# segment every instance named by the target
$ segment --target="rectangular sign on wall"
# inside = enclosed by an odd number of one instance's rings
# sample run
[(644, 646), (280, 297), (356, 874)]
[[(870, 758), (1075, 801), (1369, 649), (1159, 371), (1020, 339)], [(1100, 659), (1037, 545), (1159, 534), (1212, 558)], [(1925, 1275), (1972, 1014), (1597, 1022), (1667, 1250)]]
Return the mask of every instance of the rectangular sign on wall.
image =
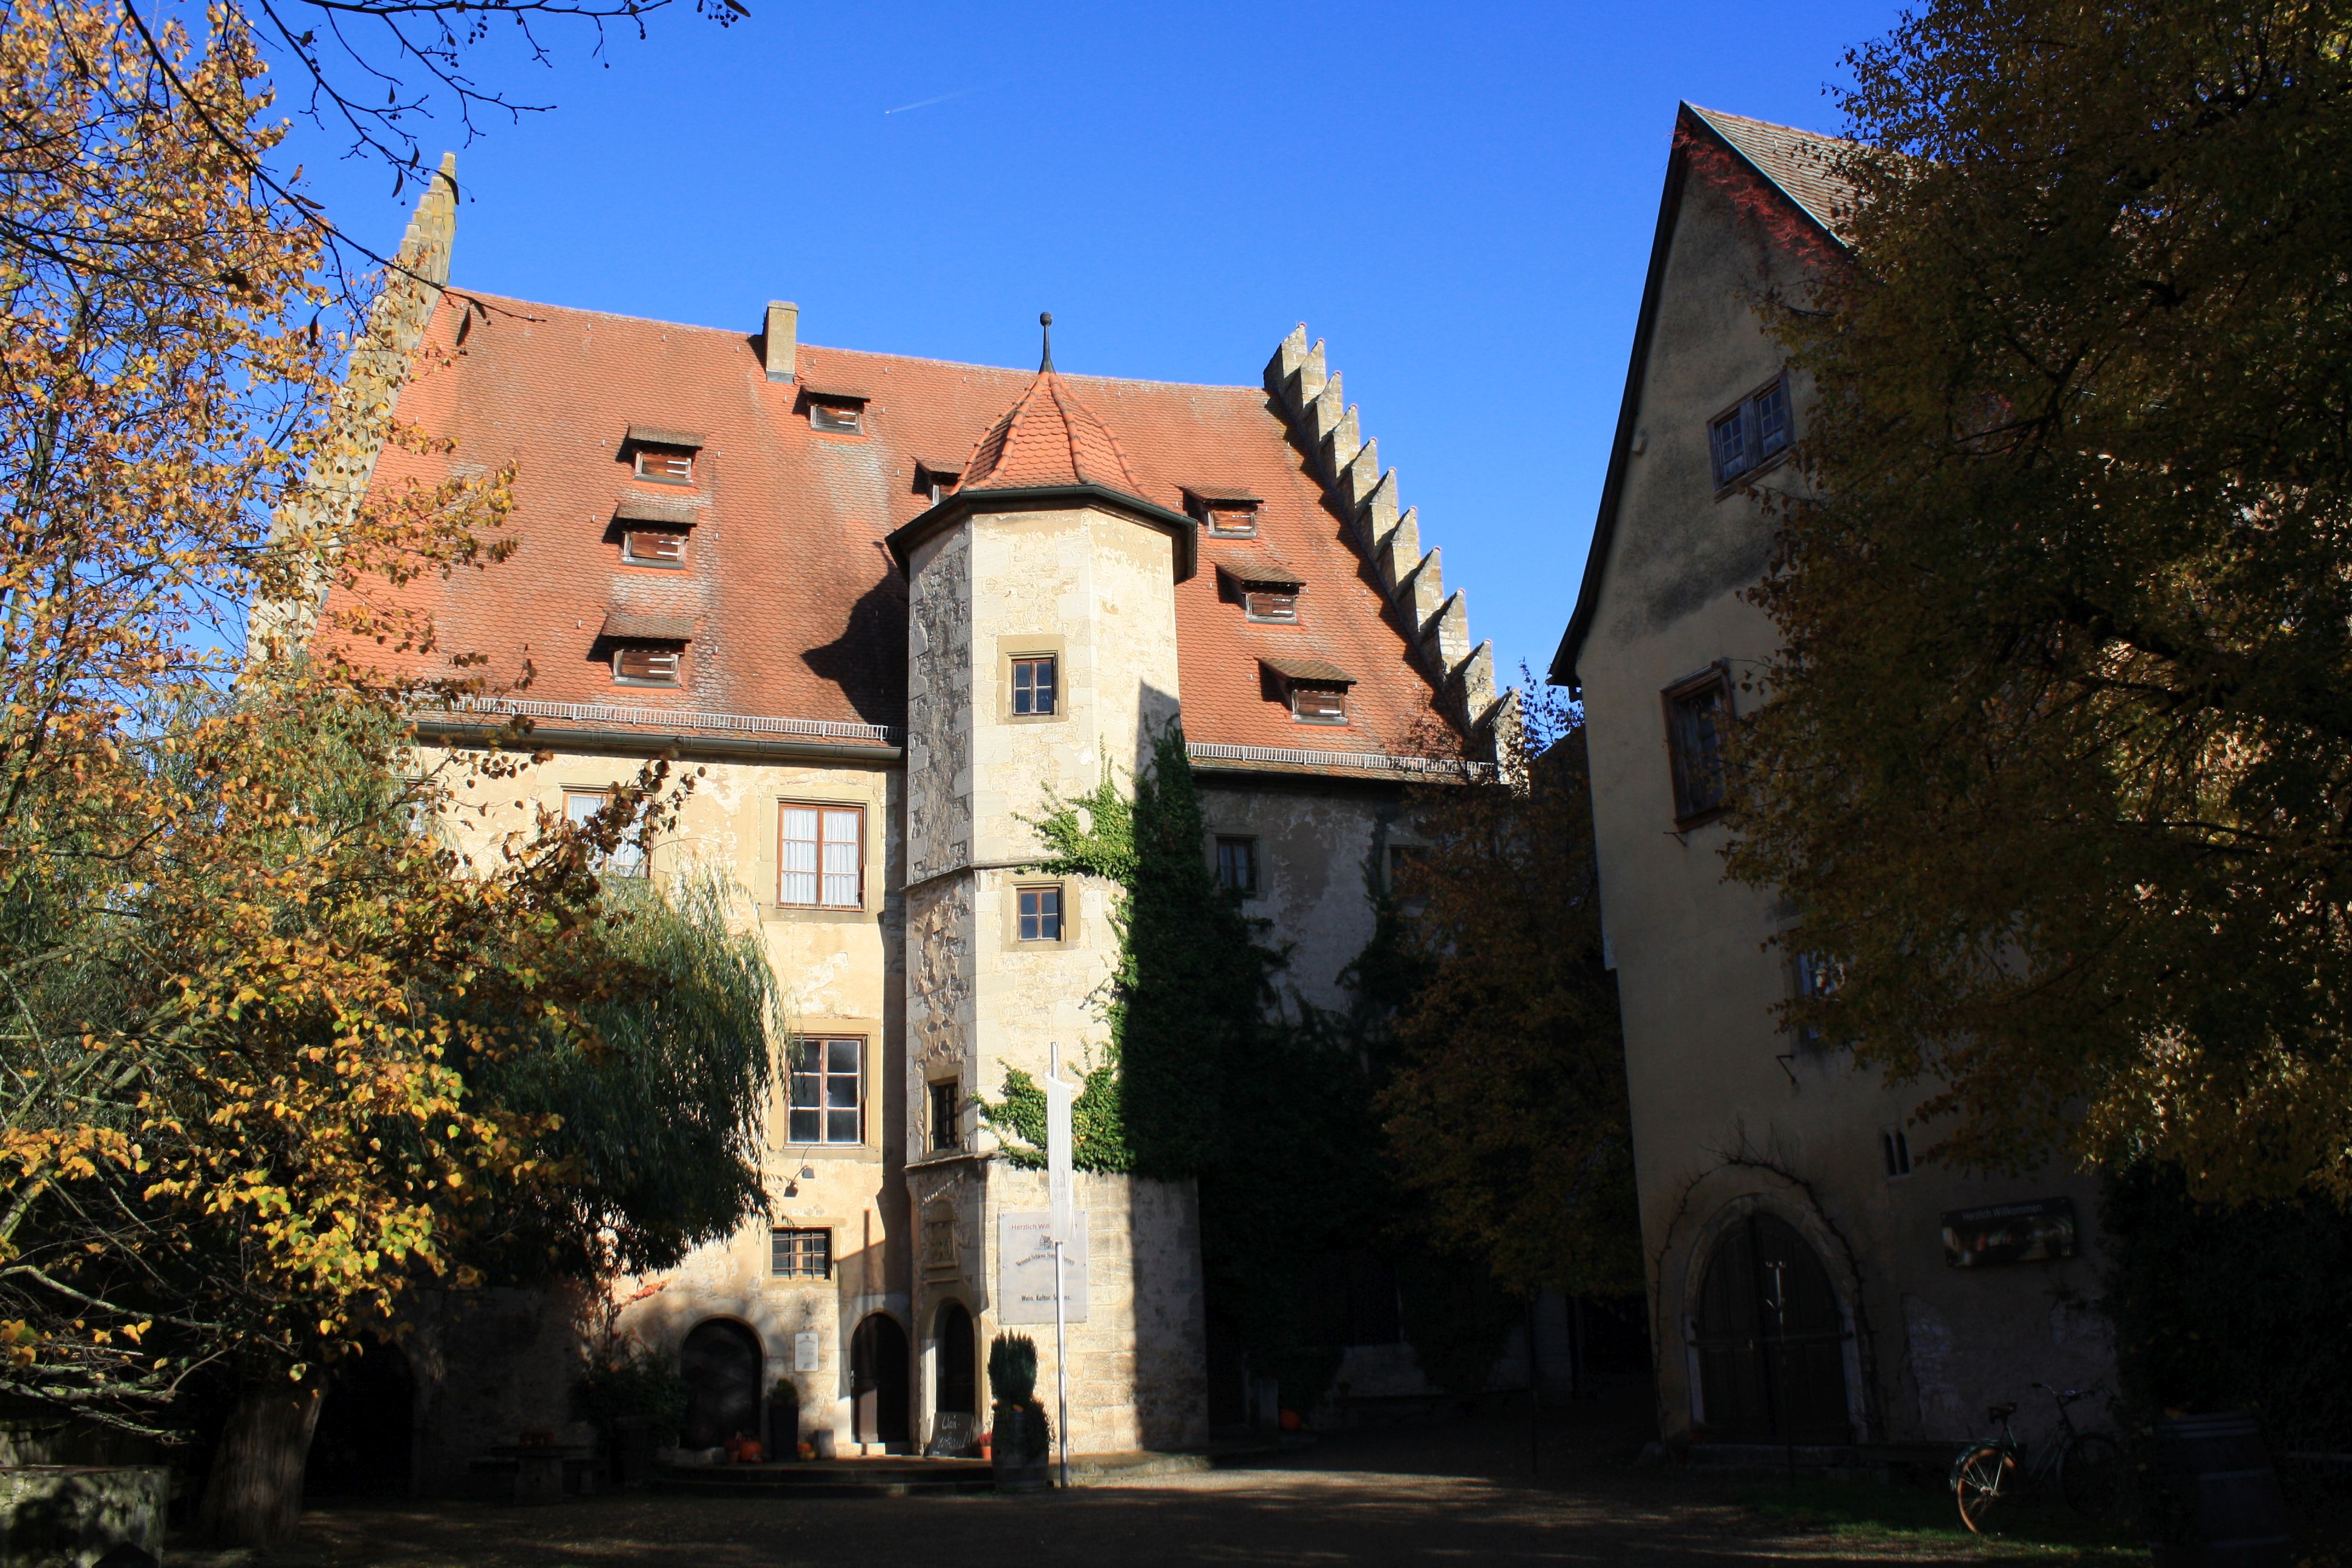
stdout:
[[(1009, 1211), (1000, 1214), (996, 1312), (998, 1321), (1009, 1324), (1053, 1323), (1055, 1264), (1049, 1238), (1053, 1220), (1049, 1211)], [(1073, 1235), (1064, 1252), (1064, 1313), (1066, 1322), (1085, 1322), (1087, 1316), (1088, 1281), (1087, 1234), (1083, 1210), (1074, 1215)]]
[(2076, 1251), (2076, 1218), (2072, 1199), (2052, 1198), (1948, 1212), (1943, 1215), (1942, 1236), (1948, 1265), (1957, 1268), (1974, 1268), (2073, 1258)]

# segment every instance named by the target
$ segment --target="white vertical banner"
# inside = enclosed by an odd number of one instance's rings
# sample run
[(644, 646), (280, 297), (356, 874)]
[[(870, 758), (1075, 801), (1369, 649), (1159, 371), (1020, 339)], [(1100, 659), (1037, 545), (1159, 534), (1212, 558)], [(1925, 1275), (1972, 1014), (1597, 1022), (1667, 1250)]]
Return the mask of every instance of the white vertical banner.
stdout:
[(1072, 1211), (1072, 1110), (1076, 1090), (1061, 1076), (1057, 1046), (1053, 1052), (1054, 1064), (1045, 1082), (1046, 1106), (1046, 1143), (1051, 1241), (1066, 1244), (1073, 1240), (1074, 1222)]

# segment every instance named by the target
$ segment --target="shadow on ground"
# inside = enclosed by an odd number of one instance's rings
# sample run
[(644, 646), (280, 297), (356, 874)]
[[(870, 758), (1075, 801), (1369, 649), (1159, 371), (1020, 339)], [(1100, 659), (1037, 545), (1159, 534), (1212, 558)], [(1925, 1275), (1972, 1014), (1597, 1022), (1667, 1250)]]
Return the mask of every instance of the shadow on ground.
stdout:
[(1335, 1436), (1260, 1466), (1090, 1488), (1034, 1498), (954, 1497), (831, 1500), (605, 1497), (536, 1510), (464, 1503), (322, 1508), (306, 1522), (303, 1556), (324, 1568), (614, 1568), (690, 1563), (704, 1568), (935, 1568), (942, 1562), (1035, 1568), (1153, 1568), (1160, 1563), (1328, 1566), (1339, 1563), (1752, 1565), (1769, 1563), (1958, 1563), (1997, 1561), (2127, 1563), (2132, 1557), (1969, 1541), (1936, 1530), (1877, 1529), (1866, 1520), (1792, 1514), (1721, 1480), (1633, 1468), (1623, 1425), (1586, 1410), (1551, 1416), (1534, 1446), (1525, 1410)]

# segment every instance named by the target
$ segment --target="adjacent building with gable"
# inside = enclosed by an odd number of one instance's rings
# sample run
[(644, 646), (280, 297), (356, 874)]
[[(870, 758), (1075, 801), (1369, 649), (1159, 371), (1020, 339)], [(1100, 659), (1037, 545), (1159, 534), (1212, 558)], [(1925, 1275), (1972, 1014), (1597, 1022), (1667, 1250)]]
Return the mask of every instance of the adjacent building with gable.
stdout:
[(1673, 1443), (1824, 1447), (1956, 1439), (1982, 1428), (1988, 1405), (2021, 1400), (2029, 1436), (2055, 1420), (2033, 1383), (2083, 1387), (2108, 1377), (2091, 1182), (2054, 1169), (2009, 1180), (1965, 1176), (1914, 1159), (1937, 1135), (1909, 1117), (1918, 1096), (1856, 1073), (1842, 1048), (1781, 1032), (1775, 1005), (1823, 982), (1807, 957), (1775, 945), (1797, 914), (1769, 893), (1727, 881), (1718, 852), (1727, 832), (1718, 747), (1724, 728), (1779, 645), (1773, 626), (1742, 594), (1766, 571), (1774, 543), (1768, 497), (1796, 480), (1782, 461), (1801, 432), (1810, 388), (1786, 367), (1755, 306), (1768, 291), (1800, 298), (1810, 276), (1852, 263), (1839, 228), (1852, 195), (1837, 176), (1838, 144), (1816, 134), (1682, 105), (1596, 527), (1573, 616), (1549, 674), (1584, 703), (1608, 952), (1619, 978), (1663, 1431)]
[[(446, 162), (411, 232), (347, 395), (449, 444), (424, 452), (362, 436), (319, 474), (317, 508), (513, 465), (513, 557), (493, 567), (379, 590), (432, 616), (443, 651), (408, 668), (437, 674), (465, 654), (489, 694), (420, 722), (434, 747), (480, 748), (520, 716), (546, 758), (481, 795), (464, 831), (486, 836), (594, 811), (652, 755), (672, 756), (698, 775), (677, 825), (640, 870), (713, 867), (737, 882), (789, 999), (797, 1052), (766, 1121), (764, 1163), (772, 1218), (705, 1248), (629, 1305), (627, 1321), (694, 1384), (689, 1447), (744, 1435), (962, 1451), (985, 1422), (984, 1346), (1004, 1329), (1037, 1335), (1052, 1383), (1052, 1289), (1033, 1256), (1045, 1179), (1003, 1161), (973, 1097), (999, 1095), (1010, 1070), (1098, 1058), (1108, 1036), (1097, 993), (1118, 960), (1110, 887), (1038, 872), (1034, 816), (1148, 763), (1155, 738), (1181, 719), (1210, 824), (1201, 852), (1291, 956), (1286, 981), (1318, 1005), (1340, 1001), (1340, 973), (1373, 933), (1371, 886), (1404, 837), (1402, 785), (1426, 767), (1433, 726), (1487, 753), (1507, 709), (1440, 563), (1304, 327), (1278, 345), (1258, 384), (1181, 385), (1034, 372), (804, 343), (793, 304), (769, 304), (755, 331), (680, 325), (447, 290), (455, 167)], [(1204, 1447), (1212, 1412), (1240, 1413), (1239, 1368), (1213, 1380), (1191, 1184), (1081, 1174), (1087, 1233), (1069, 1298), (1072, 1439), (1078, 1452)], [(457, 1464), (561, 1390), (461, 1356), (449, 1325), (425, 1334), (419, 1413), (428, 1470)], [(283, 636), (323, 625), (312, 605), (271, 608), (257, 624)], [(524, 1310), (512, 1342), (547, 1342)]]

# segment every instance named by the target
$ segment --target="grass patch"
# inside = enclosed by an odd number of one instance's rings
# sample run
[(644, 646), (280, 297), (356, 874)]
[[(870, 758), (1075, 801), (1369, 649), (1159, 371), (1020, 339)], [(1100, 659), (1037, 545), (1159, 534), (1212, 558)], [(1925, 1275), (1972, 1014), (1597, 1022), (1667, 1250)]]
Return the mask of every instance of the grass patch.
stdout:
[(1939, 1486), (1884, 1484), (1857, 1480), (1800, 1479), (1749, 1483), (1735, 1489), (1735, 1500), (1775, 1521), (1858, 1544), (1906, 1542), (1945, 1548), (1972, 1546), (1989, 1560), (2026, 1559), (2098, 1564), (2146, 1563), (2149, 1552), (2124, 1528), (2084, 1519), (2062, 1506), (2009, 1501), (1993, 1534), (1974, 1536), (1961, 1524), (1949, 1492)]

